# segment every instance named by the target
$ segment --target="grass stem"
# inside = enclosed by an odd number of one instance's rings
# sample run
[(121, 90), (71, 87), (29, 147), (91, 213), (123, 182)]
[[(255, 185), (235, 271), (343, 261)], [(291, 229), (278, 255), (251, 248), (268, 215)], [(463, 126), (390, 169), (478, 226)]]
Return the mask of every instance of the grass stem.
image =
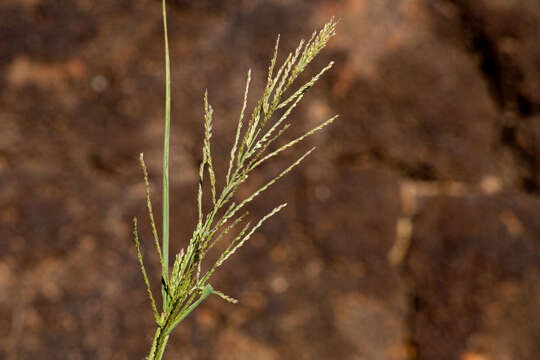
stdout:
[[(169, 223), (170, 219), (169, 210), (169, 159), (170, 137), (171, 99), (171, 86), (170, 63), (167, 24), (166, 0), (162, 0), (163, 22), (164, 30), (165, 52), (165, 68), (166, 88), (165, 111), (164, 147), (163, 160), (163, 167), (162, 214), (162, 278), (166, 281), (168, 277), (169, 255)], [(167, 313), (168, 305), (168, 298), (165, 285), (162, 286), (163, 311)]]

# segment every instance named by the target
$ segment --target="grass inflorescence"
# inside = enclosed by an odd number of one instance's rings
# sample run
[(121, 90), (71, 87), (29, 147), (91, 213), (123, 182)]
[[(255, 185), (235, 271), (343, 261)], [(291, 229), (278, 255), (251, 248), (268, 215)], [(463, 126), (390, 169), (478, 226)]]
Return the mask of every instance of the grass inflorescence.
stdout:
[[(315, 31), (307, 41), (301, 40), (297, 48), (289, 54), (281, 65), (276, 69), (280, 36), (278, 36), (268, 70), (265, 89), (249, 117), (245, 118), (252, 71), (248, 71), (242, 105), (230, 154), (230, 158), (222, 189), (217, 188), (211, 148), (213, 111), (206, 91), (203, 99), (204, 117), (204, 136), (197, 197), (198, 220), (188, 245), (175, 256), (171, 271), (169, 267), (169, 160), (171, 89), (170, 66), (167, 30), (166, 1), (162, 0), (165, 47), (165, 69), (166, 85), (162, 204), (163, 221), (162, 226), (161, 245), (153, 213), (147, 169), (142, 153), (140, 159), (145, 181), (147, 206), (156, 250), (162, 267), (161, 281), (162, 305), (159, 309), (150, 287), (150, 281), (145, 268), (140, 247), (136, 217), (134, 221), (134, 238), (141, 270), (146, 286), (157, 328), (148, 358), (150, 360), (161, 359), (170, 335), (176, 326), (210, 295), (214, 294), (229, 302), (236, 303), (236, 300), (214, 289), (209, 282), (212, 275), (233, 254), (248, 241), (264, 222), (282, 210), (287, 204), (280, 204), (256, 222), (246, 221), (248, 214), (244, 207), (303, 161), (315, 148), (310, 149), (276, 176), (242, 200), (237, 201), (235, 195), (238, 189), (255, 169), (267, 161), (333, 122), (338, 116), (332, 117), (298, 137), (272, 150), (291, 124), (288, 120), (291, 113), (306, 93), (324, 73), (334, 65), (332, 61), (304, 84), (292, 89), (297, 78), (334, 35), (336, 23), (332, 18), (320, 31)], [(214, 262), (203, 269), (202, 262), (208, 252), (229, 233), (232, 239)], [(208, 208), (202, 205), (207, 196), (210, 204)], [(205, 193), (204, 188), (209, 188), (209, 194)]]

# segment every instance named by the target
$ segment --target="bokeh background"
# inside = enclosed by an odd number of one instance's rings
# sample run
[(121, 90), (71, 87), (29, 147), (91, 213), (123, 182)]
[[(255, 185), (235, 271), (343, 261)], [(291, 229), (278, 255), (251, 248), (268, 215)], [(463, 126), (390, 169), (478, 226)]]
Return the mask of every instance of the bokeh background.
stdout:
[[(282, 55), (334, 15), (340, 19), (337, 36), (307, 73), (313, 75), (332, 58), (337, 65), (309, 94), (294, 114), (295, 134), (339, 112), (340, 121), (258, 172), (240, 197), (284, 167), (310, 145), (319, 145), (315, 155), (250, 208), (255, 218), (284, 200), (290, 204), (215, 276), (212, 285), (241, 301), (235, 306), (212, 297), (178, 328), (164, 358), (168, 359), (533, 360), (540, 359), (540, 1), (529, 0), (169, 0), (170, 39), (173, 63), (172, 207), (174, 251), (185, 245), (195, 224), (195, 194), (202, 139), (202, 94), (207, 87), (215, 110), (214, 161), (223, 164), (231, 145), (247, 69), (255, 71), (251, 105), (260, 94), (276, 34), (282, 33)], [(151, 246), (138, 153), (144, 151), (154, 188), (154, 206), (159, 210), (164, 78), (160, 0), (2, 0), (0, 4), (0, 359), (144, 359), (153, 335), (153, 322), (131, 239), (131, 216), (141, 217), (146, 257), (156, 282), (159, 267)]]

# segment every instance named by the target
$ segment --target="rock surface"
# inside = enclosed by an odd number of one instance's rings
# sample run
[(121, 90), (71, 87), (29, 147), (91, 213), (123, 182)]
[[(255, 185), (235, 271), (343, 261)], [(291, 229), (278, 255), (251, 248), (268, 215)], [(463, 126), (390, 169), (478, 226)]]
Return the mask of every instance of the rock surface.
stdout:
[[(251, 103), (260, 92), (276, 34), (281, 33), (282, 54), (334, 15), (340, 19), (338, 34), (310, 71), (311, 75), (333, 58), (336, 68), (310, 92), (295, 114), (297, 133), (339, 112), (341, 120), (306, 142), (319, 148), (310, 161), (276, 185), (273, 193), (251, 206), (252, 216), (262, 216), (272, 205), (288, 201), (286, 212), (270, 221), (215, 279), (213, 285), (241, 301), (236, 306), (211, 298), (177, 329), (165, 359), (268, 359), (471, 360), (538, 359), (540, 292), (540, 203), (538, 199), (540, 180), (540, 4), (535, 0), (425, 0), (415, 1), (321, 0), (215, 1), (169, 0), (170, 43), (173, 60), (172, 208), (174, 252), (190, 237), (196, 215), (194, 197), (202, 137), (202, 95), (206, 87), (215, 110), (214, 162), (225, 163), (240, 107), (246, 72), (251, 67), (254, 73)], [(158, 209), (163, 105), (163, 56), (160, 1), (3, 0), (0, 11), (0, 359), (139, 359), (146, 355), (154, 328), (130, 236), (130, 217), (145, 218), (144, 188), (136, 157), (144, 150)], [(262, 169), (252, 180), (258, 184), (288, 164), (301, 149)], [(142, 227), (146, 256), (154, 274), (160, 269), (149, 243), (150, 228)]]

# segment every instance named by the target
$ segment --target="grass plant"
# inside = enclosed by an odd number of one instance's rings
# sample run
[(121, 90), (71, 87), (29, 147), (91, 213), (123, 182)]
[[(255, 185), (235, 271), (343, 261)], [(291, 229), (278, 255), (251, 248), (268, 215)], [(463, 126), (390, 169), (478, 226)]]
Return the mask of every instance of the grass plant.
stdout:
[[(225, 263), (227, 259), (246, 243), (265, 221), (283, 209), (287, 204), (280, 204), (256, 222), (247, 221), (247, 205), (302, 162), (316, 148), (311, 148), (276, 176), (242, 200), (237, 200), (235, 194), (253, 171), (264, 163), (335, 121), (336, 115), (282, 146), (275, 145), (290, 126), (289, 115), (319, 78), (333, 66), (332, 61), (308, 81), (295, 88), (293, 86), (299, 76), (326, 45), (335, 32), (336, 22), (332, 19), (319, 31), (315, 31), (307, 41), (301, 40), (297, 48), (288, 55), (283, 63), (276, 70), (279, 42), (278, 36), (268, 70), (266, 86), (248, 119), (245, 118), (252, 71), (248, 71), (242, 105), (231, 150), (223, 188), (217, 189), (211, 147), (213, 116), (213, 109), (209, 102), (207, 91), (204, 96), (204, 135), (197, 196), (198, 220), (188, 245), (175, 255), (171, 271), (169, 259), (169, 153), (171, 118), (171, 80), (167, 24), (166, 0), (162, 0), (163, 21), (165, 48), (165, 113), (162, 192), (162, 230), (160, 242), (152, 207), (147, 169), (142, 153), (140, 159), (145, 181), (147, 206), (156, 250), (161, 264), (161, 309), (159, 309), (150, 287), (150, 281), (143, 260), (137, 227), (137, 218), (133, 219), (135, 243), (140, 266), (156, 324), (156, 329), (147, 360), (162, 359), (167, 343), (172, 332), (187, 316), (209, 296), (213, 294), (229, 302), (236, 303), (234, 299), (213, 288), (209, 281), (213, 273)], [(228, 234), (234, 234), (231, 241), (213, 263), (202, 266), (202, 261), (211, 249)], [(203, 205), (205, 196), (211, 204), (207, 209)]]

